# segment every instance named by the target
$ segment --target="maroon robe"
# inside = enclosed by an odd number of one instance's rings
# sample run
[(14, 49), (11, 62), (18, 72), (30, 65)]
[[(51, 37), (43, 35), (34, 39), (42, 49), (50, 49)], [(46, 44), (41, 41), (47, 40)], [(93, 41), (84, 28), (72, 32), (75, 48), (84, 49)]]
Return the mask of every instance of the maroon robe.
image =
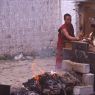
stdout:
[(61, 67), (62, 64), (63, 56), (62, 52), (63, 54), (63, 47), (65, 47), (65, 42), (69, 42), (70, 40), (69, 39), (65, 37), (64, 33), (61, 33), (65, 31), (61, 31), (65, 28), (70, 36), (74, 37), (74, 29), (72, 24), (68, 25), (64, 24), (59, 28), (58, 33), (59, 31), (58, 36), (57, 49), (56, 62), (56, 64), (57, 68), (61, 68), (62, 66)]

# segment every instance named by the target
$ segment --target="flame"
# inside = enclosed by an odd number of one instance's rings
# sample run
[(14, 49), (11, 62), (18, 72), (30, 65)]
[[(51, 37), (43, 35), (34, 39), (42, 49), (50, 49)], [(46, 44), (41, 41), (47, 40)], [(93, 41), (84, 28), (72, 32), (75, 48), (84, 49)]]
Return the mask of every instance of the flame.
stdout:
[(50, 73), (53, 75), (54, 74), (55, 74), (57, 73), (52, 70)]
[(40, 80), (40, 76), (38, 75), (33, 78), (38, 81)]
[[(45, 67), (41, 66), (43, 67), (39, 67), (35, 62), (32, 64), (32, 68), (31, 68), (33, 76), (34, 77), (39, 74), (44, 74), (46, 70), (45, 71)], [(37, 68), (37, 72), (36, 70)]]

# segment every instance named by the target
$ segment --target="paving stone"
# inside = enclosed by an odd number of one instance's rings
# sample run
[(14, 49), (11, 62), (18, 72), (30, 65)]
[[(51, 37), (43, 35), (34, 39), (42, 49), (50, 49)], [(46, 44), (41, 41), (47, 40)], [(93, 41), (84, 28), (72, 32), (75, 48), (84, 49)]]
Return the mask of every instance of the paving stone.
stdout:
[(93, 92), (93, 86), (75, 86), (73, 91), (74, 95), (89, 95), (93, 94), (94, 90)]

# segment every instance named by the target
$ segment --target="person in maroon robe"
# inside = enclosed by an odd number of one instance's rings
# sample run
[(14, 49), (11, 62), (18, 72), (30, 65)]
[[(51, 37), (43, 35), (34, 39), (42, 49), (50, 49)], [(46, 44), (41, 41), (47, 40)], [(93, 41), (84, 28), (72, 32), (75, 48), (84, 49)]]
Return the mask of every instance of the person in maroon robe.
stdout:
[(64, 47), (65, 47), (65, 43), (67, 42), (79, 40), (79, 38), (77, 37), (75, 37), (74, 33), (74, 29), (72, 24), (71, 21), (71, 15), (70, 14), (66, 14), (65, 13), (64, 18), (65, 23), (59, 28), (58, 33), (58, 37), (57, 48), (56, 61), (56, 68), (60, 68), (59, 69), (63, 66), (60, 65), (62, 65), (63, 55), (62, 53), (64, 52), (62, 52)]

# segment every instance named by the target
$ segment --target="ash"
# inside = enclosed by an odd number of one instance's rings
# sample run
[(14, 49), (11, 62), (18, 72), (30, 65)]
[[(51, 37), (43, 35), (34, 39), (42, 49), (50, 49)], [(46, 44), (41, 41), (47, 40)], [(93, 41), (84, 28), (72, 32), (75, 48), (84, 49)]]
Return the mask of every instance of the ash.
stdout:
[(56, 74), (58, 73), (51, 74), (50, 72), (46, 72), (46, 73), (39, 75), (36, 76), (31, 79), (30, 78), (27, 82), (23, 83), (24, 87), (13, 93), (12, 95), (72, 95), (73, 87), (77, 85), (81, 85), (82, 81), (81, 80), (81, 75), (74, 72), (67, 72), (62, 75)]

